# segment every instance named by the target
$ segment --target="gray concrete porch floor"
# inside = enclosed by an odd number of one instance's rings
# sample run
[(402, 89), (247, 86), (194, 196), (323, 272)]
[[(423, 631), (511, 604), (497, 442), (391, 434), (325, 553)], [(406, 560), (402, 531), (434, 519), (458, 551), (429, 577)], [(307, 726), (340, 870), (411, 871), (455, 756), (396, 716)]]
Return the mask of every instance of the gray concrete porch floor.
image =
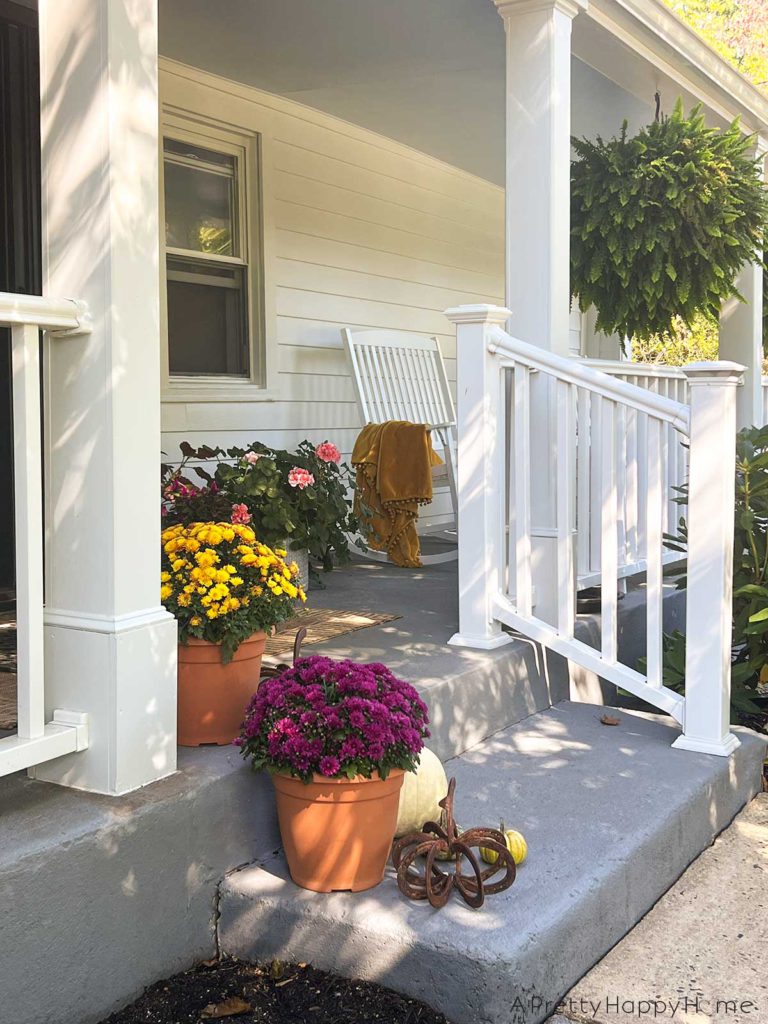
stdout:
[(667, 719), (622, 710), (618, 728), (599, 724), (601, 707), (564, 702), (497, 734), (446, 764), (449, 775), (457, 778), (457, 820), (464, 825), (497, 824), (499, 817), (526, 834), (530, 853), (510, 891), (490, 897), (482, 911), (471, 911), (456, 898), (440, 912), (406, 900), (398, 891), (391, 871), (380, 887), (365, 893), (320, 895), (300, 890), (290, 880), (281, 854), (228, 875), (220, 890), (219, 944), (223, 952), (247, 958), (306, 961), (349, 976), (376, 980), (437, 1007), (455, 1024), (536, 1024), (550, 1015), (561, 996), (639, 920), (759, 788), (765, 738), (740, 730), (741, 745), (730, 760), (672, 749), (675, 728)]

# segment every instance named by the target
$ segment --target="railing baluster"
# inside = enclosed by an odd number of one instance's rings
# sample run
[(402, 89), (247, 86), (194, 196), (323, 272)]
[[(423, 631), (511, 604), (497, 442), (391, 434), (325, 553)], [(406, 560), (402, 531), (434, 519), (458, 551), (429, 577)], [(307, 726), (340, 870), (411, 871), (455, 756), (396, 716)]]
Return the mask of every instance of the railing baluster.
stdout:
[(601, 616), (602, 658), (614, 664), (617, 659), (618, 635), (618, 603), (617, 599), (618, 583), (618, 503), (616, 466), (615, 403), (602, 397), (599, 401), (600, 412), (601, 458), (601, 595)]
[[(637, 559), (641, 560), (646, 557), (647, 547), (647, 506), (645, 500), (648, 485), (647, 478), (647, 460), (643, 458), (636, 458), (636, 464), (638, 495), (637, 552)], [(649, 417), (643, 413), (637, 413), (637, 453), (645, 452), (647, 448), (647, 432)]]
[(666, 427), (659, 421), (649, 417), (647, 424), (647, 479), (646, 502), (647, 541), (646, 602), (647, 663), (646, 674), (650, 686), (658, 687), (662, 685), (663, 609), (663, 535), (662, 530), (665, 471), (663, 453), (662, 432)]
[(602, 434), (600, 419), (600, 412), (601, 400), (599, 396), (590, 394), (590, 482), (589, 493), (590, 513), (588, 526), (589, 536), (590, 562), (590, 571), (594, 573), (601, 570), (601, 525), (599, 515), (595, 515), (595, 510), (600, 508), (601, 494)]
[(586, 576), (590, 570), (590, 477), (590, 392), (583, 388), (578, 388), (578, 414), (577, 427), (578, 435), (577, 468), (577, 570), (579, 577)]
[(558, 589), (557, 603), (558, 611), (558, 632), (569, 638), (574, 636), (575, 602), (574, 559), (572, 522), (573, 516), (573, 488), (575, 480), (573, 458), (575, 447), (573, 431), (574, 422), (573, 407), (573, 386), (558, 380), (556, 392), (556, 412), (557, 422), (556, 433), (557, 455), (556, 478), (557, 497), (556, 502)]
[(530, 371), (524, 365), (516, 364), (514, 370), (514, 499), (516, 511), (515, 520), (515, 603), (520, 614), (529, 617), (532, 611), (531, 549), (530, 427)]
[(627, 407), (626, 412), (626, 484), (625, 521), (626, 559), (629, 564), (636, 564), (639, 559), (638, 544), (638, 508), (639, 504), (638, 475), (638, 415), (637, 410)]
[(505, 498), (503, 523), (506, 523), (506, 535), (504, 547), (505, 561), (503, 581), (504, 591), (510, 598), (514, 598), (516, 583), (516, 538), (515, 465), (514, 418), (515, 370), (507, 368), (502, 371), (503, 388), (501, 409), (504, 417), (504, 433), (502, 439), (505, 452)]
[(43, 636), (43, 574), (42, 469), (39, 346), (39, 331), (35, 325), (12, 327), (12, 342), (16, 564), (18, 737), (25, 739), (41, 738), (45, 730)]
[(627, 486), (627, 407), (618, 403), (615, 407), (615, 441), (617, 452), (617, 494), (618, 516), (617, 524), (619, 552), (618, 557), (618, 565), (623, 566), (629, 563), (627, 543), (627, 503), (628, 499)]

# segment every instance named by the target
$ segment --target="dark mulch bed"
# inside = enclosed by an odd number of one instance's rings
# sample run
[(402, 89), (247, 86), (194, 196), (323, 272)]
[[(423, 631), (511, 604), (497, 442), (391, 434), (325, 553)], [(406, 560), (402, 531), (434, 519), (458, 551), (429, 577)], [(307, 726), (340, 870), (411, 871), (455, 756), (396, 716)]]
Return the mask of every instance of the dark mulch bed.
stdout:
[(369, 1024), (378, 1020), (384, 1024), (449, 1024), (445, 1017), (425, 1005), (372, 983), (347, 980), (304, 964), (274, 964), (263, 966), (227, 959), (203, 963), (188, 971), (153, 985), (132, 1005), (109, 1017), (103, 1024), (203, 1024), (210, 1019), (236, 1024)]

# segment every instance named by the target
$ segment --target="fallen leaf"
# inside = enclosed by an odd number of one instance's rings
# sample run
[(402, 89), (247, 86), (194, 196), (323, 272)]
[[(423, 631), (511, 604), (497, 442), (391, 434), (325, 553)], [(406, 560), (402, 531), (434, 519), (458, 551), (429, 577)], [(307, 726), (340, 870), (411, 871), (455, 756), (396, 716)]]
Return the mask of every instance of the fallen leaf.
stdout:
[(210, 1003), (201, 1011), (201, 1017), (205, 1019), (219, 1019), (238, 1015), (252, 1010), (251, 1004), (236, 996), (228, 998), (221, 1002), (216, 1004)]
[(275, 987), (282, 987), (294, 981), (295, 977), (284, 979), (275, 983)]
[(213, 958), (209, 959), (200, 962), (200, 966), (208, 968), (218, 966), (219, 962), (218, 958)]
[(607, 726), (618, 726), (622, 720), (618, 717), (612, 716), (608, 714), (601, 715), (600, 722)]

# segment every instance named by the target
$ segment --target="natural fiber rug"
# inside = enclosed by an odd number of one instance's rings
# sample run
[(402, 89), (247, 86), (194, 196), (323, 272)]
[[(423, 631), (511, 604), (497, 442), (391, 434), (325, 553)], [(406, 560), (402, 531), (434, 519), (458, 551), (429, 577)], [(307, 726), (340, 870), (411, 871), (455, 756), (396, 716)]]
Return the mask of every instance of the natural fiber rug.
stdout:
[(0, 672), (0, 730), (12, 730), (16, 728), (17, 722), (17, 700), (16, 677), (15, 673), (5, 672)]
[(275, 634), (267, 640), (265, 655), (270, 657), (283, 659), (292, 652), (296, 632), (303, 626), (307, 629), (307, 635), (303, 641), (302, 647), (323, 642), (350, 632), (398, 619), (400, 615), (367, 611), (351, 611), (321, 608), (311, 608), (303, 610), (288, 620), (280, 624)]

